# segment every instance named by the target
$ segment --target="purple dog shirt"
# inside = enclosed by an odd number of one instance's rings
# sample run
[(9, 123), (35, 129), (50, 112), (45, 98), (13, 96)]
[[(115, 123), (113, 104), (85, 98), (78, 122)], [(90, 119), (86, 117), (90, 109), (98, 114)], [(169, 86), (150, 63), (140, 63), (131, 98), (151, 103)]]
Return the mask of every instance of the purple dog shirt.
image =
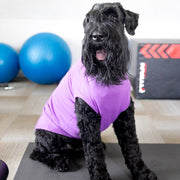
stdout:
[(103, 86), (99, 83), (97, 83), (95, 78), (87, 76), (85, 76), (85, 69), (84, 65), (80, 61), (70, 69), (58, 85), (45, 105), (42, 114), (39, 119), (36, 125), (35, 129), (42, 129), (70, 137), (80, 139), (79, 130), (77, 124), (77, 120), (75, 112), (75, 98), (79, 97), (85, 101), (95, 112), (101, 114), (101, 131), (102, 131), (109, 127), (111, 123), (115, 121), (119, 114), (127, 109), (130, 103), (130, 83), (128, 77), (126, 80), (122, 81), (121, 85), (117, 85)]

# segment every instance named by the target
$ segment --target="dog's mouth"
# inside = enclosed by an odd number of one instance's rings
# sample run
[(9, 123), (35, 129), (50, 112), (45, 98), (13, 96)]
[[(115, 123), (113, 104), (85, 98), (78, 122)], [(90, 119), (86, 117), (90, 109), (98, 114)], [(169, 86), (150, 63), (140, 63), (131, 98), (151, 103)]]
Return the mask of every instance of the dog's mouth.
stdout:
[(102, 61), (106, 59), (107, 55), (107, 51), (104, 49), (98, 49), (100, 50), (96, 50), (96, 59), (100, 61)]

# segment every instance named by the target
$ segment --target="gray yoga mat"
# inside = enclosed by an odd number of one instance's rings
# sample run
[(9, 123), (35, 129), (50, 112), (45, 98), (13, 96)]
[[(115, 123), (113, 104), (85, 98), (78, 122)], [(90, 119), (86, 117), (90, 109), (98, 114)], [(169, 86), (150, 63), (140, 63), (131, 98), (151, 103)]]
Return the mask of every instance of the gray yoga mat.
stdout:
[[(35, 145), (34, 143), (30, 143), (27, 148), (22, 159), (16, 174), (14, 180), (89, 180), (89, 177), (87, 169), (85, 165), (84, 157), (75, 157), (73, 163), (74, 161), (74, 168), (71, 172), (67, 172), (63, 173), (54, 171), (50, 169), (45, 165), (39, 162), (29, 159), (29, 156), (32, 150)], [(143, 154), (143, 158), (148, 166), (157, 174), (159, 180), (180, 180), (180, 144), (140, 144)], [(132, 180), (130, 173), (124, 163), (124, 159), (123, 159), (119, 145), (114, 143), (106, 144), (106, 150), (105, 152), (107, 167), (112, 179), (113, 180)]]

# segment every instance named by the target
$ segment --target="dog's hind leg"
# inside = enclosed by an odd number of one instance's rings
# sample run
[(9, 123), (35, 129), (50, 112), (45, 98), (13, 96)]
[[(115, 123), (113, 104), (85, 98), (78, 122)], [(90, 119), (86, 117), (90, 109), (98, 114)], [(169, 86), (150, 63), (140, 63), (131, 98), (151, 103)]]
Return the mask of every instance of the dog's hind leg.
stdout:
[(103, 144), (101, 140), (100, 131), (100, 125), (101, 117), (84, 101), (80, 98), (76, 98), (75, 107), (75, 112), (77, 116), (78, 124), (78, 126), (80, 130), (80, 135), (82, 139), (83, 148), (85, 157), (86, 163), (87, 164), (91, 180), (110, 180), (110, 177), (108, 172), (107, 171), (106, 167), (104, 154), (103, 149)]
[(70, 166), (70, 160), (68, 156), (64, 151), (65, 148), (66, 150), (66, 143), (60, 135), (50, 132), (43, 130), (38, 129), (37, 131), (36, 129), (36, 138), (35, 143), (36, 141), (36, 146), (30, 156), (31, 159), (40, 161), (41, 162), (45, 164), (50, 168), (54, 170), (62, 172), (67, 171), (69, 170)]
[(134, 104), (132, 100), (132, 98), (130, 104), (130, 105), (127, 110), (121, 113), (117, 119), (113, 124), (114, 129), (118, 139), (119, 144), (120, 144), (123, 155), (125, 159), (125, 162), (127, 166), (130, 170), (132, 174), (134, 180), (157, 180), (157, 176), (147, 167), (142, 159), (141, 151), (138, 143), (138, 139), (136, 133), (135, 121), (134, 114)]

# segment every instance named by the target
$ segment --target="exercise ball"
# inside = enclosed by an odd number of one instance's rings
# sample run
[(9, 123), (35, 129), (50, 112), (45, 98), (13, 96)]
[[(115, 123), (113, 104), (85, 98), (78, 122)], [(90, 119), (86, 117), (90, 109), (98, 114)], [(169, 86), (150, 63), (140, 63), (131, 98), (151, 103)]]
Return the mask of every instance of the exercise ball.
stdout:
[(66, 73), (69, 69), (71, 64), (71, 53), (69, 48), (65, 41), (60, 37), (54, 34), (50, 33), (39, 33), (29, 38), (23, 45), (20, 51), (19, 56), (19, 61), (20, 67), (25, 76), (30, 80), (37, 83), (42, 84), (52, 84), (60, 81), (60, 80)]
[(0, 83), (3, 83), (8, 82), (14, 79), (17, 75), (19, 71), (19, 67), (18, 56), (17, 52), (11, 47), (9, 45), (2, 43), (0, 43)]
[(4, 161), (0, 160), (0, 180), (6, 180), (8, 176), (9, 172), (9, 171), (8, 167)]

